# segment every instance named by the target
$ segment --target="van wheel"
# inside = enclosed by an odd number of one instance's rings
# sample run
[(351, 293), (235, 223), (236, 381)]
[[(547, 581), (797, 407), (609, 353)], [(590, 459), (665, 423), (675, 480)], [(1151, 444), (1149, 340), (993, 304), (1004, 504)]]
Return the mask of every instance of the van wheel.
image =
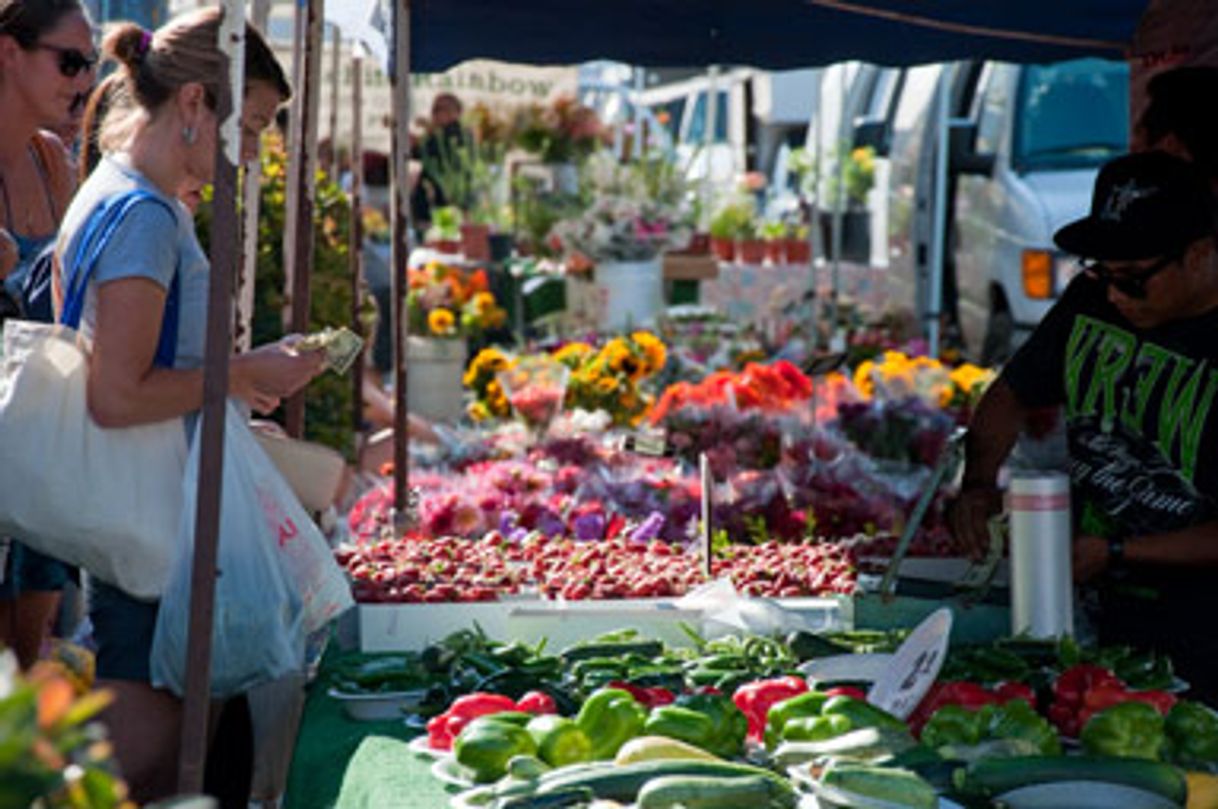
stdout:
[(1014, 331), (1014, 321), (1011, 312), (1006, 309), (1000, 309), (991, 313), (988, 321), (981, 354), (981, 361), (984, 367), (993, 367), (1007, 361), (1011, 357)]

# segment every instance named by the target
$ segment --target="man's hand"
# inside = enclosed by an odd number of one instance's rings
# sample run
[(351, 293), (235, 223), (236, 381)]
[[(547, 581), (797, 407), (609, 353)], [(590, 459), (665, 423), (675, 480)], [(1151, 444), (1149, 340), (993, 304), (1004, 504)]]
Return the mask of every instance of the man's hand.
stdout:
[(1072, 556), (1073, 578), (1076, 584), (1084, 584), (1100, 576), (1108, 568), (1109, 554), (1108, 542), (1103, 538), (1092, 535), (1080, 535), (1075, 538), (1072, 548)]
[(958, 551), (976, 561), (983, 558), (990, 543), (988, 520), (1002, 511), (1003, 499), (1001, 491), (994, 487), (965, 487), (955, 499), (948, 504), (947, 516), (950, 529)]

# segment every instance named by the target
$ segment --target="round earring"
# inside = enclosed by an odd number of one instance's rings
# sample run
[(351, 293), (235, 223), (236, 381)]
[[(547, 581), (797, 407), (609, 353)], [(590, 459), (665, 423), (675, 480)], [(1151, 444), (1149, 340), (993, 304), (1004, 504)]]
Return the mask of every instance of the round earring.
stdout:
[(182, 135), (184, 142), (188, 145), (194, 145), (196, 138), (196, 133), (193, 127), (187, 126), (182, 129)]

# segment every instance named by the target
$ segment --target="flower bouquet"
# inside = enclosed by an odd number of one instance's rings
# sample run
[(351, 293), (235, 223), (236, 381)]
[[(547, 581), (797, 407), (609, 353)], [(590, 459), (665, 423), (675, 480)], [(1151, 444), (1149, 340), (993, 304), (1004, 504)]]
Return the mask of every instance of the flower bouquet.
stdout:
[(497, 373), (497, 381), (505, 394), (513, 412), (527, 425), (539, 434), (543, 434), (560, 409), (565, 398), (570, 370), (566, 365), (544, 356), (532, 356), (520, 359)]
[(470, 272), (434, 260), (421, 269), (411, 269), (408, 274), (407, 319), (409, 335), (444, 338), (474, 335), (488, 329), (501, 327), (506, 321), (506, 314), (489, 290), (489, 281), (485, 270), (480, 269)]

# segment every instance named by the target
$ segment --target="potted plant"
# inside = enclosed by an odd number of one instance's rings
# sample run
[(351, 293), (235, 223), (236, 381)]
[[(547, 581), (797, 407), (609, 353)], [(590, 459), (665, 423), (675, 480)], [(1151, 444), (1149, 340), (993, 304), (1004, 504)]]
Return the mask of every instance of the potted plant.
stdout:
[(788, 227), (784, 243), (786, 264), (808, 264), (811, 259), (811, 246), (809, 241), (810, 229), (806, 224), (796, 224)]
[(412, 384), (408, 388), (408, 409), (433, 420), (450, 421), (461, 414), (462, 380), (467, 354), (466, 338), (506, 323), (506, 312), (499, 306), (489, 288), (489, 280), (484, 270), (469, 272), (434, 260), (422, 269), (409, 269), (406, 305), (407, 329), (407, 354)]
[(441, 253), (448, 254), (456, 254), (460, 252), (461, 244), (461, 228), (463, 217), (460, 209), (455, 206), (444, 206), (433, 209), (431, 225), (427, 232), (426, 242)]
[(827, 210), (821, 210), (821, 225), (825, 254), (832, 257), (834, 246), (832, 228), (838, 199), (846, 206), (842, 209), (841, 236), (842, 258), (849, 261), (867, 262), (870, 255), (870, 219), (867, 207), (867, 197), (874, 184), (874, 149), (868, 146), (849, 150), (845, 144), (839, 149), (838, 161), (842, 161), (840, 177), (836, 165), (828, 177)]
[(584, 208), (574, 215), (563, 218), (553, 226), (547, 241), (559, 248), (570, 266), (594, 264), (594, 277), (601, 302), (598, 324), (601, 328), (616, 329), (639, 326), (654, 320), (663, 306), (661, 254), (667, 250), (683, 248), (688, 244), (690, 230), (685, 206), (686, 182), (666, 162), (650, 158), (628, 165), (619, 165), (610, 154), (598, 154), (589, 159), (584, 176)]
[(736, 257), (736, 241), (744, 235), (750, 225), (753, 215), (753, 206), (751, 201), (742, 198), (728, 202), (720, 207), (710, 222), (709, 229), (712, 250), (719, 259), (725, 261), (733, 261)]
[(758, 224), (751, 218), (742, 227), (739, 232), (736, 249), (737, 259), (740, 263), (753, 264), (761, 264), (766, 258), (766, 243), (759, 237)]
[(785, 239), (787, 228), (786, 224), (781, 221), (767, 221), (761, 225), (760, 234), (765, 243), (765, 257), (771, 264), (782, 264), (785, 258)]

